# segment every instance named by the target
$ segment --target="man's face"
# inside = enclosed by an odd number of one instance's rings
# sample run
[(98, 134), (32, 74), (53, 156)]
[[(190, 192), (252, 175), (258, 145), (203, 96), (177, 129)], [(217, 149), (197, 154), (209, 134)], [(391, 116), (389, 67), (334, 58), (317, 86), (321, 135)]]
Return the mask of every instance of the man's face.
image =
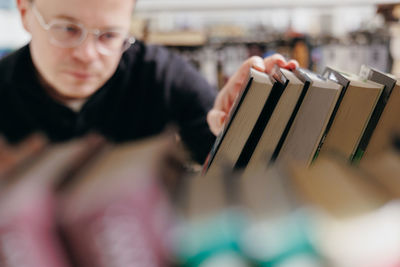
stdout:
[[(23, 15), (26, 27), (32, 36), (30, 47), (33, 61), (42, 81), (52, 93), (63, 100), (85, 98), (97, 91), (114, 74), (122, 54), (122, 49), (107, 55), (102, 54), (98, 47), (96, 36), (90, 33), (80, 45), (70, 48), (62, 48), (50, 42), (49, 32), (44, 29), (40, 23), (31, 6)], [(110, 29), (117, 29), (129, 33), (131, 14), (134, 7), (134, 1), (128, 0), (34, 0), (34, 6), (47, 24), (57, 19), (67, 20), (84, 25), (88, 29), (97, 29), (106, 31)]]

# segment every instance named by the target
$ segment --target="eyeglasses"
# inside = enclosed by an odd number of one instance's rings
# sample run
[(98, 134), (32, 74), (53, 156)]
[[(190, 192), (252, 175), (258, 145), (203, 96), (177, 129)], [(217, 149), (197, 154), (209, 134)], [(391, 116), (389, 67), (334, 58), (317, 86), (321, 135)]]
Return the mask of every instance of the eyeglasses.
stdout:
[(113, 30), (108, 30), (104, 31), (97, 29), (86, 29), (82, 23), (76, 23), (63, 19), (55, 19), (46, 24), (45, 20), (33, 3), (32, 5), (32, 10), (40, 25), (49, 33), (50, 41), (53, 45), (64, 48), (72, 48), (81, 45), (89, 33), (92, 33), (96, 38), (97, 51), (104, 55), (110, 55), (117, 52), (124, 52), (135, 42), (135, 38), (131, 36), (125, 31)]

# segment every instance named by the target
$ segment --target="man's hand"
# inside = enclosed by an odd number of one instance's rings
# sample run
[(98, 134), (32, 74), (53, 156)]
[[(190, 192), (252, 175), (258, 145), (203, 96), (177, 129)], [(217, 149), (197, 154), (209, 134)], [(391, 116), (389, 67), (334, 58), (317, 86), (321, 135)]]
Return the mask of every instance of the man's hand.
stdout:
[(208, 112), (207, 119), (210, 129), (214, 135), (218, 135), (221, 131), (228, 114), (236, 98), (247, 81), (249, 71), (251, 67), (259, 71), (269, 73), (273, 68), (276, 63), (280, 67), (290, 69), (295, 69), (298, 65), (297, 61), (294, 60), (286, 61), (282, 55), (278, 54), (273, 55), (263, 59), (257, 56), (252, 57), (246, 60), (236, 72), (228, 81), (217, 96), (213, 108)]

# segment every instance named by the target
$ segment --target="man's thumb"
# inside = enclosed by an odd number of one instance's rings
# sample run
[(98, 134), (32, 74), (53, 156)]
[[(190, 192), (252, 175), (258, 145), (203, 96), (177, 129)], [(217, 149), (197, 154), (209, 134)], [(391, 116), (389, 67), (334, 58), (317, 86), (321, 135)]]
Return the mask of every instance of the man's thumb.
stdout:
[(209, 127), (212, 133), (217, 136), (221, 131), (222, 129), (227, 116), (228, 115), (224, 112), (220, 110), (219, 110), (214, 109), (210, 110), (207, 116), (207, 121), (209, 125)]

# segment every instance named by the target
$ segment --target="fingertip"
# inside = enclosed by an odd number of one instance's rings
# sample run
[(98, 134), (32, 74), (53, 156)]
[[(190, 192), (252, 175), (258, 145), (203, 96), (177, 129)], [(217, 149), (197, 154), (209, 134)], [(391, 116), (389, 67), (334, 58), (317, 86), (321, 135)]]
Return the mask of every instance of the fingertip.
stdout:
[(287, 62), (283, 60), (279, 59), (277, 59), (275, 63), (280, 67), (286, 67), (287, 66)]
[(253, 56), (255, 57), (252, 57), (252, 67), (257, 70), (261, 72), (264, 72), (265, 70), (265, 66), (264, 62), (262, 58), (257, 56)]
[(264, 66), (256, 65), (251, 66), (258, 71), (263, 72), (266, 70), (262, 67)]
[(220, 116), (219, 120), (220, 118), (220, 125), (224, 124), (225, 121), (227, 117), (227, 114), (225, 113), (221, 114), (219, 114)]
[(299, 68), (299, 63), (295, 60), (290, 60), (288, 63), (288, 67), (293, 70), (297, 68), (298, 66)]

